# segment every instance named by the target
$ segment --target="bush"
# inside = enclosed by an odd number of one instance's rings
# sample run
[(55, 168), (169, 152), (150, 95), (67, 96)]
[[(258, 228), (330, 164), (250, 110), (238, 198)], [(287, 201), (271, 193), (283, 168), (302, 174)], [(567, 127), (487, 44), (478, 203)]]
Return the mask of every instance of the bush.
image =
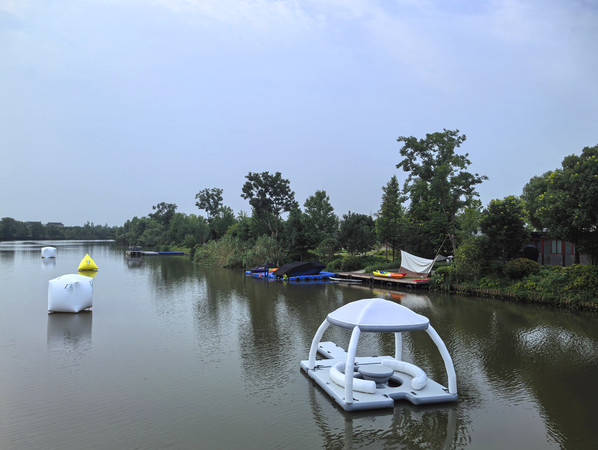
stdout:
[(514, 280), (519, 280), (534, 274), (538, 273), (540, 269), (540, 265), (536, 262), (526, 258), (517, 258), (519, 259), (514, 259), (508, 262), (505, 267), (505, 272), (508, 277)]

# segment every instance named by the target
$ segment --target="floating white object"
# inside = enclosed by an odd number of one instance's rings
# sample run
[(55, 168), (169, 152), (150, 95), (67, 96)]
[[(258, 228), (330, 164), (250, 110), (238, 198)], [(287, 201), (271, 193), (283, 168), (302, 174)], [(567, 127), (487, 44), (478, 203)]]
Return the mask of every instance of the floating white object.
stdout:
[(97, 265), (89, 255), (90, 254), (86, 254), (84, 258), (81, 261), (78, 267), (78, 271), (98, 270), (98, 266)]
[(54, 247), (43, 247), (41, 250), (41, 257), (44, 258), (55, 258), (56, 256), (56, 248)]
[(48, 281), (48, 312), (64, 312), (77, 313), (85, 309), (92, 307), (93, 287), (93, 282), (92, 278), (77, 274), (67, 274)]
[[(405, 399), (416, 405), (422, 404), (458, 401), (456, 376), (452, 360), (444, 343), (430, 324), (428, 318), (418, 314), (403, 306), (387, 300), (372, 298), (349, 303), (330, 313), (318, 329), (312, 343), (309, 354), (309, 359), (301, 362), (301, 368), (346, 411), (392, 407), (395, 400)], [(412, 364), (402, 361), (402, 332), (426, 331), (436, 345), (443, 359), (448, 378), (448, 388), (428, 378), (423, 370)], [(386, 356), (356, 357), (356, 351), (359, 338), (361, 332), (392, 332), (395, 336), (395, 357)], [(331, 342), (319, 342), (330, 324), (353, 330), (347, 352)], [(322, 360), (315, 360), (317, 352), (328, 359)]]

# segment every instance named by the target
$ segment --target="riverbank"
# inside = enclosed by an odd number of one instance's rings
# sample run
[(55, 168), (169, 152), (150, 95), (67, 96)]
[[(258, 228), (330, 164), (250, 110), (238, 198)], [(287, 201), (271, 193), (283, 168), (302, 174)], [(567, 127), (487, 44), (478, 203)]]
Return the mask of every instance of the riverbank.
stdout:
[(455, 266), (439, 268), (432, 277), (430, 286), (431, 290), (486, 297), (502, 298), (511, 301), (526, 303), (538, 303), (556, 306), (568, 309), (598, 311), (598, 266), (588, 265), (575, 265), (570, 267), (550, 266), (543, 266), (528, 263), (520, 264), (516, 260), (511, 265), (495, 266), (482, 277), (469, 277)]

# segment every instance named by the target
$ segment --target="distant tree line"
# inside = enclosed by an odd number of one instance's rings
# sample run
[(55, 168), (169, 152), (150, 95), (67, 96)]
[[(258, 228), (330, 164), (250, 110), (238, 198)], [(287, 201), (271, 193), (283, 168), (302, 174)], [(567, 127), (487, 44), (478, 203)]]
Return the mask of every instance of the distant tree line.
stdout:
[(23, 222), (9, 217), (5, 217), (0, 220), (0, 240), (4, 241), (13, 240), (78, 240), (82, 239), (101, 240), (115, 239), (118, 227), (110, 227), (107, 225), (95, 225), (89, 222), (82, 226), (59, 226), (52, 224), (43, 224), (40, 222)]

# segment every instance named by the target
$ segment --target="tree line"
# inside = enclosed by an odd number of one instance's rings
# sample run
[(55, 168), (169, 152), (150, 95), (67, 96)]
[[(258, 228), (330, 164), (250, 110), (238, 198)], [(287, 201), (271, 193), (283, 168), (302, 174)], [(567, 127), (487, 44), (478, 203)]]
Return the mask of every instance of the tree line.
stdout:
[(5, 217), (0, 220), (0, 241), (19, 240), (79, 240), (83, 239), (100, 240), (106, 240), (115, 239), (119, 227), (110, 227), (107, 225), (95, 225), (91, 222), (87, 222), (82, 226), (58, 226), (54, 224), (43, 224), (40, 222), (24, 222), (9, 217)]
[(38, 227), (6, 218), (0, 220), (0, 239), (116, 239), (119, 243), (159, 249), (174, 248), (188, 249), (196, 259), (228, 267), (249, 265), (269, 261), (279, 264), (292, 260), (319, 259), (329, 264), (342, 252), (350, 259), (376, 248), (384, 248), (386, 259), (393, 262), (401, 249), (423, 257), (432, 258), (439, 254), (454, 255), (456, 259), (505, 263), (520, 256), (521, 250), (528, 242), (531, 230), (547, 230), (548, 236), (569, 241), (575, 244), (577, 262), (580, 252), (590, 255), (594, 264), (598, 261), (598, 146), (584, 148), (580, 155), (570, 155), (563, 160), (562, 167), (533, 178), (524, 186), (521, 195), (494, 199), (483, 209), (476, 187), (489, 178), (469, 171), (469, 155), (457, 153), (467, 137), (458, 130), (445, 130), (421, 137), (398, 137), (400, 157), (395, 167), (407, 175), (402, 187), (395, 174), (382, 188), (380, 207), (373, 216), (352, 212), (337, 216), (325, 190), (317, 190), (301, 205), (297, 202), (289, 181), (279, 172), (248, 173), (240, 194), (249, 204), (252, 213), (236, 213), (223, 203), (223, 189), (216, 187), (204, 188), (195, 195), (195, 203), (202, 215), (179, 213), (175, 203), (162, 202), (155, 205), (147, 216), (130, 218), (120, 227), (96, 226), (88, 223), (82, 227)]
[(576, 251), (591, 255), (595, 264), (598, 260), (597, 218), (598, 204), (598, 146), (584, 148), (580, 155), (570, 155), (563, 160), (562, 167), (533, 178), (526, 184), (521, 195), (494, 199), (483, 209), (476, 187), (489, 178), (469, 171), (469, 155), (456, 153), (467, 139), (459, 130), (445, 130), (421, 137), (398, 137), (400, 158), (395, 167), (408, 175), (402, 187), (395, 174), (382, 189), (380, 208), (374, 216), (350, 212), (338, 218), (325, 190), (317, 190), (301, 205), (297, 202), (289, 181), (279, 172), (248, 173), (240, 195), (249, 202), (252, 214), (240, 213), (236, 216), (231, 208), (223, 204), (222, 189), (215, 187), (202, 189), (195, 196), (197, 208), (207, 217), (177, 213), (175, 204), (162, 202), (156, 205), (148, 216), (129, 220), (118, 230), (117, 239), (129, 245), (162, 246), (179, 246), (192, 249), (202, 259), (226, 266), (244, 266), (268, 260), (279, 264), (292, 260), (316, 258), (329, 263), (341, 250), (352, 257), (382, 246), (387, 250), (386, 257), (391, 261), (398, 257), (400, 249), (431, 259), (439, 254), (506, 262), (518, 257), (534, 229), (546, 229), (549, 236), (574, 242)]

